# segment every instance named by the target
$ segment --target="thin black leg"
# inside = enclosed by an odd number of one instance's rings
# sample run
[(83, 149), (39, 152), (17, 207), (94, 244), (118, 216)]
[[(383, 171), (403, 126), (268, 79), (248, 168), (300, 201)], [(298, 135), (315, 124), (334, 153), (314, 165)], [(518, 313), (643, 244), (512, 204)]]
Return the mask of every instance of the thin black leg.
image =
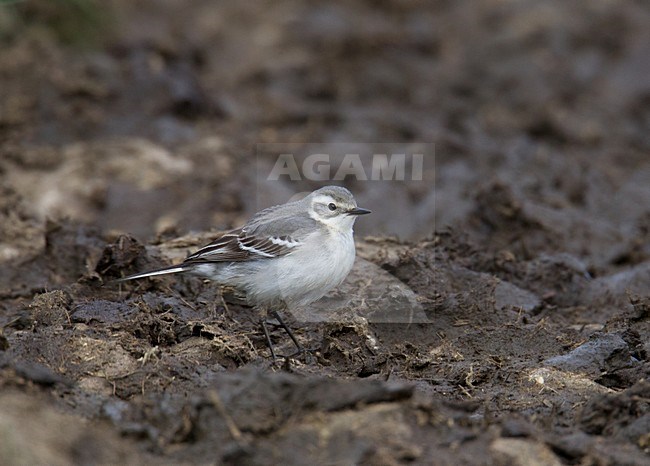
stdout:
[(268, 346), (271, 353), (272, 358), (274, 362), (277, 360), (272, 341), (271, 340), (269, 332), (266, 324), (265, 319), (262, 319), (261, 324), (262, 329)]
[(280, 325), (286, 332), (292, 340), (297, 348), (299, 352), (304, 352), (304, 348), (302, 346), (298, 341), (291, 330), (285, 323), (278, 312), (276, 311), (272, 311), (272, 314), (274, 318), (278, 321)]

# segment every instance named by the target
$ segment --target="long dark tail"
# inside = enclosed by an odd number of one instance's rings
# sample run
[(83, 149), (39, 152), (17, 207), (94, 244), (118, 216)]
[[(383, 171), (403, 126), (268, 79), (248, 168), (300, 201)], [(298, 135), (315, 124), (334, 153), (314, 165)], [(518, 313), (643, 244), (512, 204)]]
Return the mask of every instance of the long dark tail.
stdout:
[(177, 265), (146, 272), (140, 273), (132, 275), (122, 278), (116, 280), (116, 282), (122, 282), (137, 279), (155, 276), (162, 275), (178, 273), (183, 272), (189, 270), (188, 266)]

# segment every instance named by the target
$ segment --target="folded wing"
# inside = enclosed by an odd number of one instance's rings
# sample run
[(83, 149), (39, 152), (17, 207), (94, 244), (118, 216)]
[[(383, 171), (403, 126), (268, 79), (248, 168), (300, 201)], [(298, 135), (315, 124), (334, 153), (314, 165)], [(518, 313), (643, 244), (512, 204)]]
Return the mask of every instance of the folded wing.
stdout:
[(236, 262), (269, 259), (280, 257), (289, 254), (302, 244), (288, 236), (272, 236), (249, 234), (243, 229), (236, 229), (224, 234), (211, 243), (186, 258), (183, 264), (218, 262)]

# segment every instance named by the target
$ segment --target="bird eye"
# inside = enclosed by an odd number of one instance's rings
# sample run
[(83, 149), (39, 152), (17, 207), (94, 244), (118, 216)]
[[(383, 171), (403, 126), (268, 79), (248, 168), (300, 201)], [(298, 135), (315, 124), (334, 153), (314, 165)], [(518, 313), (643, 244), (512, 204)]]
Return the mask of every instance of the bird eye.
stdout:
[(337, 207), (334, 203), (330, 203), (328, 206), (329, 210), (334, 211), (338, 208)]

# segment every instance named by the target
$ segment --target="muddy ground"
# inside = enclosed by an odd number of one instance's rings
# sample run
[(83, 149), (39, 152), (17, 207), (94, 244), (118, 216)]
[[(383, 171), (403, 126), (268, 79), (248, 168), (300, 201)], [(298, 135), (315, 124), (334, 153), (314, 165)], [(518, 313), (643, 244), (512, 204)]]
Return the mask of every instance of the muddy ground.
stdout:
[[(98, 8), (35, 1), (0, 5), (0, 463), (5, 464), (212, 464), (650, 464), (650, 68), (650, 10), (645, 2), (484, 1), (242, 2), (114, 0)], [(311, 318), (287, 317), (303, 344), (315, 350), (313, 359), (272, 360), (259, 328), (260, 312), (240, 304), (231, 293), (194, 278), (159, 278), (120, 285), (110, 284), (117, 277), (176, 261), (221, 231), (241, 224), (264, 201), (283, 202), (293, 193), (319, 187), (314, 181), (263, 183), (251, 167), (261, 159), (255, 144), (274, 143), (435, 143), (435, 161), (425, 183), (346, 181), (361, 203), (375, 212), (357, 223), (358, 261), (343, 287), (313, 308)], [(292, 344), (280, 328), (270, 327), (278, 353), (292, 353)]]

